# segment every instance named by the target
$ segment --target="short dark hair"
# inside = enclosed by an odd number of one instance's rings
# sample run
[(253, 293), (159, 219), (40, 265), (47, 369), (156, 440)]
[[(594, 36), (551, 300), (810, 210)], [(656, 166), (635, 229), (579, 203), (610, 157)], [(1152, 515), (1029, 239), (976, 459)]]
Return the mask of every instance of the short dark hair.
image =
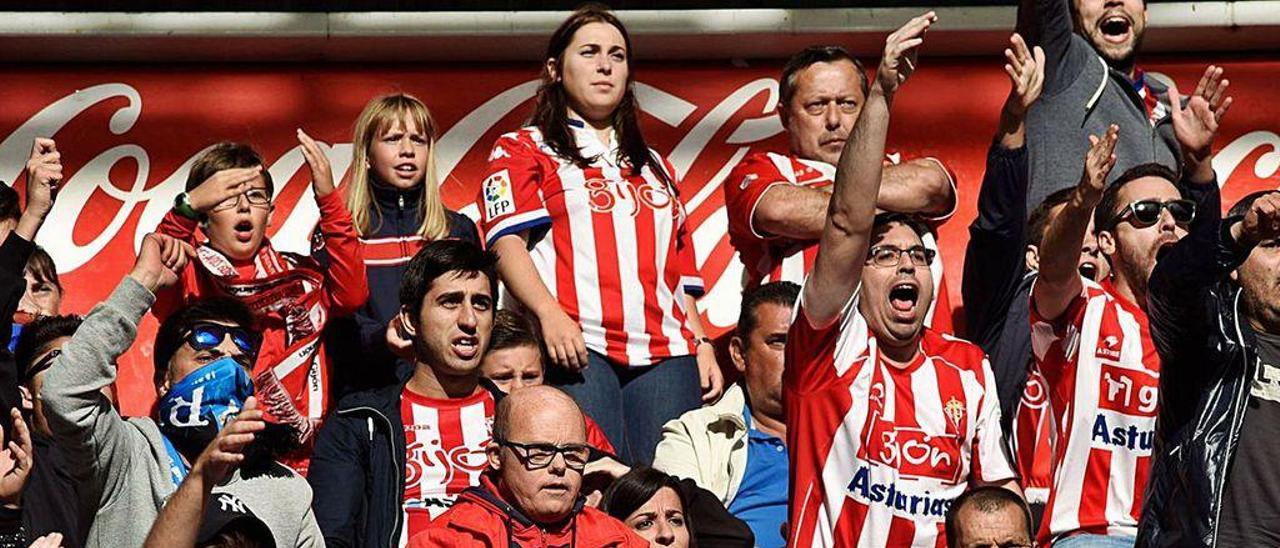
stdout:
[(789, 105), (791, 100), (795, 93), (795, 87), (799, 72), (819, 62), (832, 63), (843, 60), (851, 62), (855, 67), (860, 79), (860, 87), (865, 97), (869, 92), (869, 80), (864, 67), (854, 56), (843, 47), (834, 45), (814, 45), (806, 48), (790, 57), (784, 66), (779, 82), (779, 92), (781, 101), (784, 106)]
[(1146, 163), (1132, 167), (1122, 174), (1104, 190), (1103, 194), (1093, 213), (1094, 232), (1113, 230), (1118, 222), (1120, 214), (1118, 208), (1122, 205), (1117, 203), (1119, 191), (1126, 185), (1138, 179), (1149, 177), (1158, 177), (1168, 181), (1182, 193), (1182, 188), (1177, 183), (1179, 179), (1177, 174), (1171, 169), (1161, 164), (1155, 163)]
[(448, 239), (430, 242), (423, 246), (410, 261), (401, 281), (400, 290), (400, 305), (410, 310), (415, 318), (420, 313), (423, 299), (436, 279), (450, 272), (458, 272), (470, 276), (483, 275), (487, 277), (493, 298), (497, 299), (497, 284), (496, 257), (492, 252), (484, 250), (472, 242)]
[(40, 316), (24, 326), (14, 351), (14, 357), (17, 368), (17, 377), (19, 385), (25, 385), (41, 371), (32, 369), (36, 356), (45, 353), (52, 342), (60, 338), (72, 336), (82, 323), (82, 318), (75, 315)]
[(690, 539), (692, 547), (693, 537), (692, 532), (695, 526), (692, 522), (690, 503), (678, 479), (666, 473), (647, 466), (639, 465), (634, 467), (627, 473), (615, 480), (603, 493), (600, 504), (600, 508), (619, 521), (623, 521), (652, 498), (661, 488), (671, 488), (680, 500), (686, 523), (686, 528), (690, 530)]
[(744, 292), (742, 302), (741, 309), (735, 332), (738, 337), (746, 339), (757, 326), (759, 319), (756, 312), (759, 307), (765, 304), (773, 304), (786, 307), (794, 307), (800, 292), (800, 288), (796, 283), (785, 281), (778, 281), (762, 285)]
[(1026, 244), (1037, 246), (1041, 245), (1050, 217), (1050, 212), (1056, 207), (1068, 202), (1075, 191), (1075, 187), (1067, 187), (1054, 192), (1048, 195), (1030, 214), (1027, 221)]
[(61, 292), (63, 288), (60, 283), (56, 266), (53, 259), (43, 247), (36, 246), (33, 250), (25, 266), (24, 271), (29, 273), (35, 278), (40, 281), (53, 284)]
[(542, 350), (542, 343), (539, 326), (528, 315), (517, 311), (504, 309), (497, 311), (494, 315), (494, 319), (487, 351), (493, 351), (530, 346)]
[(871, 233), (872, 241), (892, 224), (901, 224), (911, 229), (922, 241), (926, 235), (932, 234), (932, 229), (926, 224), (914, 216), (908, 214), (897, 212), (882, 212), (875, 215), (873, 222), (873, 227)]
[(186, 181), (185, 190), (189, 192), (197, 187), (210, 177), (220, 171), (231, 169), (263, 166), (261, 174), (265, 182), (268, 194), (274, 196), (274, 182), (261, 157), (252, 147), (246, 144), (230, 142), (220, 142), (201, 153), (194, 161)]
[(1032, 516), (1026, 503), (1015, 493), (1002, 487), (987, 485), (967, 491), (952, 501), (945, 518), (945, 530), (948, 547), (954, 547), (958, 535), (957, 526), (957, 517), (964, 506), (973, 506), (978, 510), (984, 513), (993, 513), (1010, 506), (1018, 508), (1024, 519), (1024, 526), (1030, 539), (1036, 534), (1032, 530)]
[(20, 219), (21, 215), (21, 210), (19, 202), (19, 195), (14, 189), (4, 182), (0, 181), (0, 221), (6, 221), (11, 220), (16, 221)]
[(153, 347), (154, 381), (157, 385), (162, 384), (169, 369), (169, 363), (173, 356), (185, 341), (185, 336), (192, 327), (198, 324), (212, 322), (231, 324), (252, 332), (256, 332), (254, 317), (246, 305), (240, 301), (230, 297), (217, 296), (197, 300), (181, 308), (166, 318), (158, 329)]
[(1227, 217), (1242, 217), (1247, 213), (1257, 199), (1269, 194), (1275, 193), (1280, 191), (1274, 190), (1266, 190), (1256, 191), (1247, 195), (1235, 203), (1228, 212)]

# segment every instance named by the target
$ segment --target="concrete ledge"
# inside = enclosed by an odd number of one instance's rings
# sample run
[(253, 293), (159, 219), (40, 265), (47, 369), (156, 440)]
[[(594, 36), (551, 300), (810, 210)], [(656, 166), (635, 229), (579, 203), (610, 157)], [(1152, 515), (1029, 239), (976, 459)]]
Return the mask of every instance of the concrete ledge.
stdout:
[[(565, 16), (566, 12), (366, 12), (300, 13), (256, 12), (224, 13), (94, 13), (0, 12), (0, 62), (47, 62), (292, 61), (319, 60), (335, 62), (378, 61), (535, 61), (540, 55), (547, 37)], [(631, 31), (640, 59), (778, 59), (814, 42), (843, 44), (862, 56), (878, 54), (884, 35), (923, 10), (916, 8), (847, 8), (843, 9), (639, 10), (619, 12)], [(1144, 52), (1273, 52), (1280, 49), (1280, 0), (1241, 2), (1197, 2), (1152, 4)], [(928, 55), (990, 55), (1002, 49), (1015, 21), (1014, 7), (939, 7), (939, 22), (926, 49)]]

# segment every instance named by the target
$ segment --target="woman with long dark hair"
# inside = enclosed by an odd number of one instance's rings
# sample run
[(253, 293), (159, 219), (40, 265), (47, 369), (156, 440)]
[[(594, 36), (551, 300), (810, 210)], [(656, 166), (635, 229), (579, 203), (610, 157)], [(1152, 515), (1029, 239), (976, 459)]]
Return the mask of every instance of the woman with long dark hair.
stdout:
[(499, 272), (511, 296), (537, 317), (550, 358), (558, 366), (547, 373), (550, 380), (573, 395), (629, 462), (651, 462), (663, 423), (720, 394), (722, 381), (711, 344), (703, 334), (693, 298), (703, 293), (672, 166), (647, 146), (638, 123), (639, 110), (632, 86), (631, 42), (623, 24), (603, 7), (591, 5), (578, 9), (553, 33), (546, 52), (543, 79), (529, 125), (497, 140), (480, 194), (481, 225), (490, 247), (499, 255)]

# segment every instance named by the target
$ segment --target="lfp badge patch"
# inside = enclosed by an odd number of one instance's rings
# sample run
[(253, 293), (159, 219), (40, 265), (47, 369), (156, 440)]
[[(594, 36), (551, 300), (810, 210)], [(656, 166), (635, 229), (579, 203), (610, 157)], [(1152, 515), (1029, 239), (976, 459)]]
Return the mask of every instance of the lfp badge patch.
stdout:
[(491, 220), (515, 211), (514, 199), (508, 170), (504, 169), (488, 177), (483, 184), (483, 190), (486, 212), (486, 218)]

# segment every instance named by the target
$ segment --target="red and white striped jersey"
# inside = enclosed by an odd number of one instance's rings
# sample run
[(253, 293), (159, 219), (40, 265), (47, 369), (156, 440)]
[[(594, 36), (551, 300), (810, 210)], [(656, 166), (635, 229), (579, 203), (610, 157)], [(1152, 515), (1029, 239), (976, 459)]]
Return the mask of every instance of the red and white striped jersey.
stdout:
[(1135, 536), (1149, 469), (1157, 415), (1160, 362), (1149, 333), (1145, 312), (1118, 294), (1108, 280), (1100, 285), (1082, 277), (1083, 289), (1058, 319), (1048, 322), (1031, 305), (1032, 345), (1034, 358), (1049, 387), (1049, 398), (1056, 428), (1053, 483), (1039, 534), (1040, 542), (1075, 533)]
[[(766, 233), (754, 224), (755, 211), (761, 199), (770, 188), (785, 184), (813, 188), (827, 188), (834, 184), (835, 166), (819, 161), (769, 152), (758, 152), (748, 156), (737, 165), (723, 184), (731, 245), (736, 249), (745, 268), (744, 288), (752, 288), (771, 281), (789, 281), (801, 283), (812, 267), (818, 248), (816, 239), (801, 241)], [(926, 326), (941, 332), (952, 332), (948, 291), (943, 274), (943, 260), (934, 260), (931, 267), (934, 283), (934, 300), (926, 314)], [(923, 238), (925, 247), (939, 251), (935, 236), (931, 234)], [(926, 220), (936, 225), (946, 221), (954, 212), (954, 201), (951, 211), (938, 217)], [(885, 164), (900, 164), (901, 154), (887, 154)], [(935, 309), (948, 312), (935, 315)]]
[(469, 487), (479, 484), (481, 474), (487, 466), (485, 448), (490, 440), (496, 401), (490, 392), (480, 387), (474, 395), (459, 399), (437, 399), (419, 395), (406, 388), (402, 393), (401, 412), (406, 444), (402, 526), (399, 546), (404, 547), (410, 538), (425, 529), (430, 521), (450, 508), (459, 494)]
[(802, 297), (787, 339), (783, 382), (791, 472), (789, 547), (945, 547), (945, 514), (952, 501), (972, 484), (1010, 480), (1015, 477), (1004, 446), (993, 374), (982, 350), (971, 343), (926, 329), (922, 336), (917, 357), (903, 370), (880, 361), (874, 335), (857, 309), (856, 295), (847, 305), (841, 319), (822, 329), (809, 325)]
[[(616, 138), (606, 145), (595, 133), (571, 119), (574, 136), (590, 166), (582, 168), (556, 155), (544, 142), (538, 129), (530, 127), (500, 137), (493, 150), (479, 199), (480, 223), (488, 247), (504, 236), (529, 231), (530, 254), (542, 281), (568, 314), (580, 323), (587, 348), (602, 354), (619, 365), (647, 366), (667, 358), (693, 354), (692, 336), (685, 322), (684, 294), (701, 295), (703, 287), (685, 225), (686, 213), (673, 185), (666, 184), (648, 167), (638, 174), (617, 159)], [(662, 159), (664, 169), (674, 182), (674, 169)]]
[(1027, 381), (1014, 417), (1012, 438), (1014, 459), (1026, 501), (1031, 504), (1043, 504), (1047, 503), (1053, 476), (1052, 467), (1054, 458), (1053, 445), (1056, 432), (1049, 401), (1048, 384), (1033, 362), (1029, 367)]

